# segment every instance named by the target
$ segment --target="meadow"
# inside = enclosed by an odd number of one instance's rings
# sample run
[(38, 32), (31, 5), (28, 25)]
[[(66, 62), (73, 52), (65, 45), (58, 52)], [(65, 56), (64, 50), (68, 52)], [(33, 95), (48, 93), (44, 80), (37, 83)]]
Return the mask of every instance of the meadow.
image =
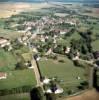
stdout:
[(6, 52), (2, 49), (0, 49), (0, 71), (4, 71), (2, 72), (7, 71), (14, 70), (15, 68), (15, 64), (17, 63), (15, 58), (11, 52)]
[(0, 96), (0, 100), (30, 100), (30, 94), (28, 93), (22, 93), (18, 94), (15, 94), (3, 96)]
[[(51, 59), (45, 60), (41, 59), (43, 60), (39, 61), (39, 64), (42, 75), (48, 77), (48, 78), (57, 77), (58, 80), (63, 81), (60, 83), (63, 88), (68, 90), (69, 89), (73, 89), (77, 87), (77, 86), (81, 84), (79, 83), (85, 80), (86, 80), (85, 75), (84, 77), (85, 71), (83, 68), (74, 66), (72, 61), (65, 57), (61, 57), (60, 59), (64, 60), (64, 63), (56, 61)], [(78, 75), (80, 78), (80, 80), (77, 79)]]
[(33, 86), (33, 88), (36, 84), (35, 75), (34, 76), (34, 71), (30, 69), (24, 69), (26, 70), (22, 70), (10, 71), (7, 72), (7, 79), (1, 80), (0, 81), (0, 90), (6, 89), (10, 89), (19, 87), (24, 86)]

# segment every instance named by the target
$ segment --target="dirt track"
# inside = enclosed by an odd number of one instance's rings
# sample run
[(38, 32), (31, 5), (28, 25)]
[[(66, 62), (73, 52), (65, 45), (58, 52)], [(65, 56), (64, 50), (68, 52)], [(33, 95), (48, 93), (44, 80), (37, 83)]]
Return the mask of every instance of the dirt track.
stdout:
[(94, 89), (91, 90), (86, 92), (78, 96), (72, 97), (65, 99), (62, 100), (99, 100), (99, 93)]

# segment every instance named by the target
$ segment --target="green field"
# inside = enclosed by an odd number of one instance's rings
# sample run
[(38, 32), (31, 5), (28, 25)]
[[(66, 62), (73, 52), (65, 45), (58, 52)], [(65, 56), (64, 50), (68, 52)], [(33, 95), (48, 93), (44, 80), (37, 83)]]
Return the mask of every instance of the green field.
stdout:
[(97, 40), (92, 43), (93, 50), (98, 51), (99, 51), (99, 40)]
[[(64, 89), (65, 88), (69, 88), (78, 86), (80, 83), (81, 82), (84, 80), (86, 80), (86, 78), (84, 76), (85, 70), (83, 68), (77, 67), (73, 65), (72, 60), (71, 62), (68, 58), (64, 57), (61, 57), (62, 60), (63, 58), (65, 62), (63, 63), (53, 60), (50, 59), (48, 60), (47, 61), (42, 59), (43, 60), (39, 61), (40, 69), (44, 77), (45, 76), (46, 76), (50, 78), (51, 77), (56, 77), (60, 80), (63, 80), (63, 82), (61, 83)], [(81, 79), (79, 80), (77, 79), (78, 75)]]
[(81, 37), (78, 32), (73, 33), (71, 36), (70, 36), (65, 39), (60, 39), (62, 40), (58, 39), (57, 42), (59, 44), (65, 46), (70, 46), (70, 43), (72, 39), (76, 39), (77, 40), (81, 38)]
[(25, 53), (21, 55), (23, 56), (21, 57), (23, 57), (25, 61), (31, 61), (32, 57), (31, 58), (31, 53)]
[(11, 71), (7, 72), (7, 79), (4, 79), (0, 80), (0, 90), (5, 89), (9, 89), (23, 86), (29, 86), (27, 85), (33, 86), (37, 85), (36, 84), (35, 76), (33, 70), (29, 69), (25, 69), (27, 70), (23, 70)]
[(28, 93), (23, 93), (19, 94), (16, 94), (3, 96), (0, 96), (0, 100), (30, 100), (30, 94)]
[(4, 71), (13, 70), (15, 69), (16, 60), (15, 57), (10, 53), (12, 52), (6, 52), (2, 49), (0, 49), (0, 71)]
[(22, 33), (12, 30), (0, 28), (0, 37), (6, 37), (4, 38), (14, 39), (22, 35), (24, 33)]

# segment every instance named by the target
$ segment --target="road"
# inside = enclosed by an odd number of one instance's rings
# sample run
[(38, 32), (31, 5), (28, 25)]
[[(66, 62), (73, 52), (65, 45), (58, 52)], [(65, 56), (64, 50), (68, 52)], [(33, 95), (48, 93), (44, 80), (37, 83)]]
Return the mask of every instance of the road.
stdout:
[(31, 62), (33, 67), (36, 79), (37, 83), (37, 86), (41, 86), (40, 75), (39, 70), (38, 72), (38, 67), (37, 67), (35, 59), (33, 58)]
[(40, 73), (37, 66), (36, 60), (33, 58), (31, 62), (34, 70), (35, 76), (37, 83), (37, 87), (41, 87), (43, 92), (44, 94), (45, 92), (43, 85), (43, 84), (40, 79)]
[(35, 59), (34, 59), (32, 50), (29, 39), (28, 41), (28, 45), (32, 58), (31, 63), (33, 67), (33, 70), (35, 74), (35, 76), (37, 83), (37, 87), (41, 87), (43, 92), (45, 92), (43, 86), (43, 84), (40, 79), (40, 73), (38, 68), (39, 66), (38, 67)]
[(93, 65), (93, 61), (83, 60), (84, 59), (79, 59), (77, 60), (82, 61), (88, 64)]

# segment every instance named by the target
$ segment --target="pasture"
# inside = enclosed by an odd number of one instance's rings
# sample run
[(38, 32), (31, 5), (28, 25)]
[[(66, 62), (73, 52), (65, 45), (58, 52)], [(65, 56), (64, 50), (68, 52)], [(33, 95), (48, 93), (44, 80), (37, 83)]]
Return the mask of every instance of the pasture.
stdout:
[(22, 70), (10, 71), (7, 72), (7, 79), (4, 79), (0, 80), (0, 90), (6, 89), (10, 89), (19, 87), (24, 86), (35, 86), (36, 84), (35, 76), (33, 70), (29, 69), (24, 69), (26, 70)]
[(0, 100), (30, 100), (30, 94), (28, 93), (22, 93), (18, 94), (15, 94), (3, 96), (0, 96)]
[(15, 64), (17, 63), (15, 58), (11, 52), (6, 52), (2, 49), (0, 49), (0, 71), (5, 71), (14, 70), (15, 68)]
[[(41, 61), (39, 61), (39, 64), (42, 75), (48, 77), (48, 78), (57, 77), (59, 81), (60, 79), (62, 82), (61, 81), (61, 86), (65, 89), (72, 89), (78, 86), (80, 83), (81, 82), (85, 80), (86, 80), (85, 75), (84, 77), (85, 71), (83, 68), (74, 66), (72, 62), (72, 60), (71, 62), (68, 58), (64, 57), (62, 57), (58, 58), (64, 60), (64, 64), (63, 62), (59, 62), (55, 60), (49, 59), (47, 60), (41, 59)], [(78, 75), (80, 78), (80, 80), (77, 79)]]

